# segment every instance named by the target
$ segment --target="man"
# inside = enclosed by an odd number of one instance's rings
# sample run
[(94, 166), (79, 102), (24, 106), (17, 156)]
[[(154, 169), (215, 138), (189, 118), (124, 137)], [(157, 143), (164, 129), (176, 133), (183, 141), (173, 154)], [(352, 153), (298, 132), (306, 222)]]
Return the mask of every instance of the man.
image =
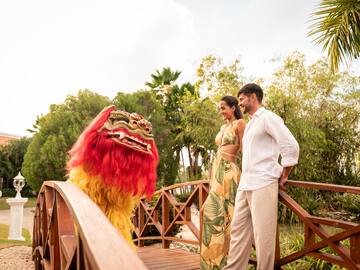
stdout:
[[(263, 90), (256, 84), (246, 84), (238, 93), (240, 104), (245, 113), (249, 114), (251, 119), (246, 126), (242, 142), (243, 148), (242, 173), (235, 201), (234, 217), (232, 223), (230, 247), (227, 265), (224, 269), (242, 270), (247, 268), (249, 257), (251, 252), (252, 244), (255, 243), (258, 270), (269, 270), (274, 268), (277, 222), (278, 188), (283, 189), (293, 166), (298, 163), (299, 147), (297, 142), (280, 117), (262, 106)], [(281, 165), (278, 163), (281, 154)]]

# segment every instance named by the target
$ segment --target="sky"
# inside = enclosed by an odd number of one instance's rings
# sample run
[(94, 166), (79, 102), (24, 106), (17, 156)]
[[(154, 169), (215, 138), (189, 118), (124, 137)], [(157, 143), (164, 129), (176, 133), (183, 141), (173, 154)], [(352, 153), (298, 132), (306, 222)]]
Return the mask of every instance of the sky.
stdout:
[[(89, 89), (113, 99), (118, 91), (130, 93), (145, 87), (143, 83), (150, 80), (150, 75), (157, 69), (168, 67), (182, 71), (179, 82), (194, 81), (196, 77), (196, 68), (202, 57), (212, 53), (229, 63), (239, 57), (246, 76), (268, 78), (277, 67), (271, 59), (285, 57), (291, 52), (297, 50), (305, 54), (309, 64), (325, 55), (320, 45), (313, 45), (311, 38), (307, 37), (310, 15), (318, 5), (319, 0), (177, 0), (137, 0), (127, 1), (111, 0), (107, 1), (77, 0), (50, 1), (46, 0), (14, 0), (0, 2), (0, 132), (23, 136), (30, 135), (25, 130), (31, 128), (37, 117), (48, 113), (50, 104), (62, 103), (68, 95), (76, 95), (79, 89)], [(359, 70), (360, 64), (356, 61), (350, 68)]]

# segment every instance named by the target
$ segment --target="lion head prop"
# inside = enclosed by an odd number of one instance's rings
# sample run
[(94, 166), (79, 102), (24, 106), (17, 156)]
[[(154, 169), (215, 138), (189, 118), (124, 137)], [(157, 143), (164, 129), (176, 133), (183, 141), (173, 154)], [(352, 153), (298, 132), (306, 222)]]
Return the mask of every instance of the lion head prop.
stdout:
[(115, 105), (104, 109), (90, 124), (80, 136), (69, 153), (70, 159), (67, 165), (69, 181), (81, 188), (104, 212), (113, 224), (131, 244), (131, 232), (133, 227), (130, 219), (134, 208), (140, 196), (145, 195), (150, 198), (155, 191), (156, 170), (159, 159), (153, 136), (151, 123), (138, 114), (115, 109)]

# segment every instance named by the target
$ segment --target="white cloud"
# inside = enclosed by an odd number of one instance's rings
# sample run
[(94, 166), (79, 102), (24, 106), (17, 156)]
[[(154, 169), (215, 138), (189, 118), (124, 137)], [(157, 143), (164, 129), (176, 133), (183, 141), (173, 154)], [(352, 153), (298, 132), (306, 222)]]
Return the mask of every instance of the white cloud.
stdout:
[(313, 61), (321, 56), (321, 48), (312, 44), (311, 39), (306, 37), (309, 15), (314, 9), (315, 1), (259, 0), (200, 1), (186, 0), (83, 1), (73, 1), (67, 0), (56, 2), (41, 0), (30, 1), (22, 0), (0, 1), (0, 120), (0, 131), (22, 135), (26, 134), (25, 129), (31, 127), (38, 115), (47, 113), (50, 103), (62, 103), (67, 94), (75, 94), (79, 89), (88, 88), (113, 98), (117, 91), (133, 91), (143, 87), (145, 82), (155, 70), (166, 66), (183, 71), (181, 81), (194, 79), (196, 64), (202, 56), (213, 53), (228, 61), (240, 56), (247, 75), (260, 76), (269, 76), (274, 68), (271, 58), (285, 55), (294, 50), (305, 52), (309, 60)]
[(60, 5), (44, 1), (29, 1), (9, 2), (0, 4), (0, 34), (5, 42), (0, 43), (0, 66), (1, 114), (0, 131), (10, 133), (25, 134), (25, 129), (31, 127), (38, 114), (47, 113), (50, 104), (62, 102), (68, 94), (75, 94), (80, 88), (88, 88), (113, 98), (117, 91), (132, 91), (142, 87), (154, 69), (169, 65), (184, 69), (183, 63), (192, 53), (187, 54), (192, 46), (190, 40), (193, 34), (191, 14), (182, 6), (170, 1), (162, 1), (137, 1), (127, 2), (111, 1), (107, 2), (75, 1), (62, 1)]

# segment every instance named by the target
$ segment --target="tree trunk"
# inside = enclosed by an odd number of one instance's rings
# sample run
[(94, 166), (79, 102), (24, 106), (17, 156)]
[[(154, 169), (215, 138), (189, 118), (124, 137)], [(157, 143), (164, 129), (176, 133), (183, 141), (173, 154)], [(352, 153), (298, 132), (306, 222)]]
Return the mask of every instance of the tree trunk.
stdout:
[(196, 152), (194, 155), (194, 176), (197, 176), (198, 174), (198, 164), (199, 152)]
[(193, 170), (193, 163), (191, 153), (191, 149), (189, 144), (187, 147), (188, 150), (189, 164), (190, 162), (189, 167), (189, 179), (191, 178)]
[[(183, 169), (183, 170), (185, 177), (187, 177), (186, 168), (185, 164), (184, 157), (182, 149), (180, 151), (181, 158)], [(185, 181), (187, 180), (186, 178)]]

